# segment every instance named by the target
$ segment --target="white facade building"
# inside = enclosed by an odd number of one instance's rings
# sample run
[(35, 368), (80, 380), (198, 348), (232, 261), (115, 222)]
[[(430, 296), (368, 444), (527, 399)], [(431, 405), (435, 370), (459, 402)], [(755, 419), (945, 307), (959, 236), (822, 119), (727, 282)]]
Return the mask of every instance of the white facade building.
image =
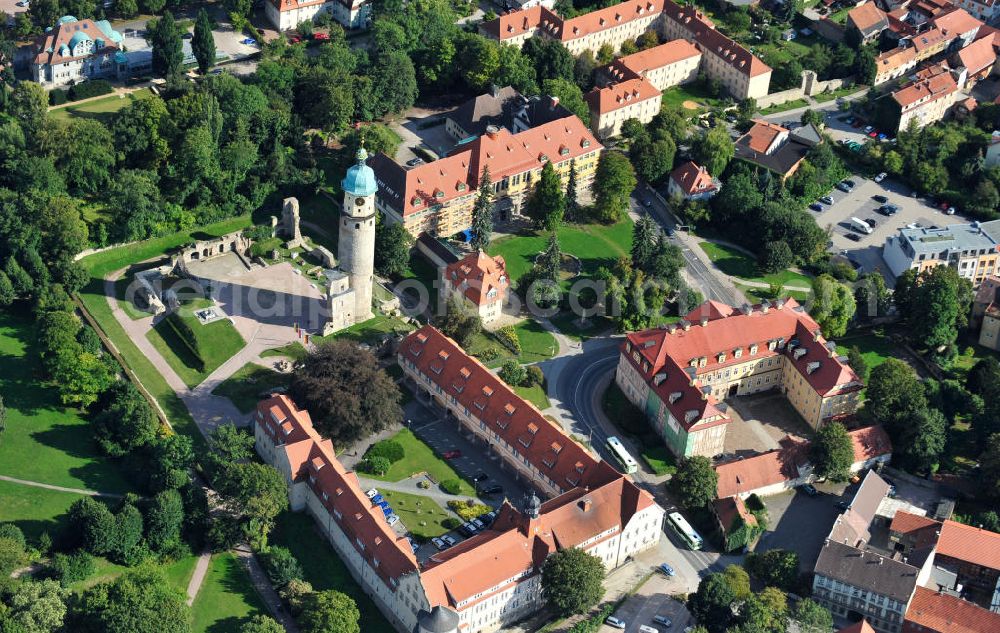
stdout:
[(293, 29), (303, 22), (311, 22), (319, 14), (323, 12), (329, 13), (339, 23), (347, 29), (367, 28), (371, 19), (371, 0), (307, 0), (300, 2), (293, 0), (266, 0), (265, 5), (265, 13), (269, 22), (279, 31), (285, 31)]

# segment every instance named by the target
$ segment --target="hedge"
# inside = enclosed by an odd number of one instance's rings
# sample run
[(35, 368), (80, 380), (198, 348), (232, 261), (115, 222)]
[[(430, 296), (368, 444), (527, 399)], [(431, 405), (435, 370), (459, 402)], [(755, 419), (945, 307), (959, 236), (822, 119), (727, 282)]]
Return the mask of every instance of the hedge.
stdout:
[(454, 500), (450, 500), (447, 504), (449, 508), (461, 517), (464, 521), (468, 521), (488, 512), (492, 509), (483, 504), (473, 502)]
[(506, 325), (496, 330), (494, 334), (499, 342), (515, 354), (521, 355), (522, 349), (517, 332), (512, 325)]
[(365, 454), (365, 459), (371, 459), (375, 457), (382, 457), (386, 459), (391, 463), (397, 462), (404, 458), (405, 451), (401, 443), (395, 440), (387, 439), (376, 442), (372, 445)]
[(205, 363), (197, 342), (197, 338), (194, 333), (189, 324), (181, 317), (177, 311), (173, 311), (164, 319), (168, 326), (175, 332), (185, 345), (192, 353), (197, 363), (197, 371), (204, 371)]
[(59, 89), (54, 89), (49, 92), (49, 102), (51, 106), (56, 106), (65, 104), (68, 100), (68, 97), (66, 91)]
[(101, 79), (89, 80), (70, 87), (68, 95), (71, 101), (75, 101), (112, 93), (114, 88), (109, 81)]
[(456, 495), (460, 494), (462, 489), (461, 482), (459, 479), (449, 479), (441, 482), (440, 486), (445, 492), (449, 494)]

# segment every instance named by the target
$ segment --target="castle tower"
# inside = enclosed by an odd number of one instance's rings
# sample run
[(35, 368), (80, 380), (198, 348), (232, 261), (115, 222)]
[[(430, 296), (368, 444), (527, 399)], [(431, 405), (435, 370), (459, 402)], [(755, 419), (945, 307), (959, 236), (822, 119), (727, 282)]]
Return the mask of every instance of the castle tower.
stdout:
[(372, 306), (376, 214), (375, 199), (377, 188), (374, 172), (366, 163), (367, 153), (363, 148), (358, 150), (356, 164), (349, 168), (341, 183), (344, 193), (344, 198), (339, 230), (338, 255), (340, 268), (349, 275), (350, 285), (355, 294), (354, 323), (362, 322), (372, 317)]

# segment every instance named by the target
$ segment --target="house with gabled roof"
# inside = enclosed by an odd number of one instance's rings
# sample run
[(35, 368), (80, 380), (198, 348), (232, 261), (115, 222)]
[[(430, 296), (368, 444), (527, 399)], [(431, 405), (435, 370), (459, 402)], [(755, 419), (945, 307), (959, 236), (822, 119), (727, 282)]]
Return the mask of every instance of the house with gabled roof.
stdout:
[(502, 313), (502, 308), (506, 301), (510, 286), (510, 280), (506, 268), (506, 262), (502, 256), (491, 257), (482, 251), (476, 251), (447, 266), (444, 271), (443, 283), (448, 295), (457, 297), (468, 309), (479, 316), (484, 326), (488, 327), (497, 322)]
[(30, 65), (32, 79), (47, 89), (56, 88), (91, 79), (112, 78), (124, 76), (128, 68), (128, 61), (124, 53), (124, 38), (122, 34), (114, 30), (107, 20), (78, 19), (72, 16), (63, 16), (34, 43), (34, 56)]
[(366, 28), (371, 21), (372, 3), (368, 0), (265, 0), (264, 5), (266, 18), (278, 31), (285, 31), (294, 29), (303, 22), (311, 22), (321, 13), (329, 14), (346, 29)]

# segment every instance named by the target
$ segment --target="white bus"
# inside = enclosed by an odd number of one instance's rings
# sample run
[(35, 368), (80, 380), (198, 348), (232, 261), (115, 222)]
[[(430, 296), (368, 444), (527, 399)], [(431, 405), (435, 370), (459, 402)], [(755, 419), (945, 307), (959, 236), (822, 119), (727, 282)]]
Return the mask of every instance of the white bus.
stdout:
[(631, 474), (637, 472), (638, 467), (637, 463), (634, 459), (627, 451), (621, 442), (616, 436), (608, 437), (607, 444), (608, 449), (621, 465), (625, 473)]
[(679, 512), (672, 512), (667, 515), (668, 523), (691, 550), (700, 550), (703, 545), (703, 540), (684, 518)]

